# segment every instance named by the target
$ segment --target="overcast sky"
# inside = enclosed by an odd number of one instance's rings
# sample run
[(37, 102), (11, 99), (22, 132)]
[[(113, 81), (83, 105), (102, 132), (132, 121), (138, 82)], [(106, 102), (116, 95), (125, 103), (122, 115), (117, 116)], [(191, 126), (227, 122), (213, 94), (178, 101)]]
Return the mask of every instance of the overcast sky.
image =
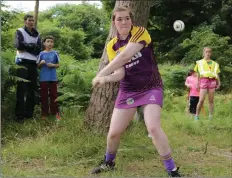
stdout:
[[(10, 6), (10, 9), (22, 10), (26, 12), (35, 10), (34, 9), (35, 3), (35, 1), (4, 1), (5, 4)], [(79, 4), (83, 1), (40, 1), (39, 4), (39, 11), (42, 11), (48, 9), (48, 8), (57, 4), (66, 4), (64, 3), (73, 4)], [(91, 4), (95, 4), (94, 3), (99, 5), (100, 6), (101, 6), (101, 2), (99, 1), (87, 1)]]

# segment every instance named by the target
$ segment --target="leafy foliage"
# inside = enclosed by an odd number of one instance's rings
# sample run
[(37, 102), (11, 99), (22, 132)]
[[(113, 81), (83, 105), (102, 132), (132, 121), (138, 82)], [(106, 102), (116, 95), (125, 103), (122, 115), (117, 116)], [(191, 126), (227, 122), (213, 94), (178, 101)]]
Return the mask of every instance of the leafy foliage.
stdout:
[[(182, 0), (153, 0), (153, 7), (151, 7), (148, 26), (148, 29), (155, 44), (155, 48), (157, 52), (158, 57), (163, 59), (160, 61), (165, 61), (165, 62), (169, 61), (180, 62), (183, 56), (178, 55), (178, 48), (176, 48), (184, 39), (189, 37), (193, 29), (202, 23), (206, 21), (206, 25), (212, 24), (214, 15), (219, 13), (222, 7), (222, 0), (210, 0), (206, 1), (202, 0), (188, 0), (190, 1)], [(182, 20), (185, 24), (185, 28), (184, 32), (180, 33), (175, 32), (173, 28), (173, 22), (176, 20)], [(114, 1), (102, 0), (103, 6), (106, 10), (109, 17), (114, 7)], [(164, 54), (171, 51), (173, 51), (173, 53), (177, 53), (177, 57), (174, 60), (166, 57)], [(228, 9), (227, 5), (228, 3), (223, 6)], [(224, 10), (225, 13), (232, 14)], [(226, 15), (227, 19), (230, 16)], [(180, 59), (176, 61), (177, 58)]]
[(186, 88), (184, 84), (187, 76), (188, 72), (193, 66), (189, 65), (190, 66), (182, 65), (170, 65), (164, 64), (166, 65), (159, 65), (159, 68), (164, 85), (164, 89), (165, 93), (169, 93), (170, 95), (177, 96), (181, 96), (185, 94)]
[(80, 60), (88, 59), (97, 57), (101, 57), (102, 52), (104, 47), (104, 42), (108, 34), (109, 22), (103, 10), (91, 5), (85, 3), (78, 5), (67, 5), (69, 4), (55, 6), (48, 10), (41, 12), (39, 20), (40, 21), (39, 28), (40, 32), (43, 37), (47, 35), (53, 35), (56, 39), (56, 46), (60, 52), (65, 53), (72, 55), (75, 59)]
[(212, 27), (208, 26), (207, 27), (203, 25), (203, 26), (196, 30), (191, 33), (191, 38), (187, 38), (185, 41), (178, 46), (182, 47), (185, 51), (185, 55), (183, 59), (182, 58), (182, 63), (186, 63), (187, 64), (200, 59), (202, 58), (202, 53), (203, 47), (207, 46), (211, 47), (213, 51), (212, 55), (212, 59), (218, 62), (220, 66), (221, 70), (222, 87), (225, 89), (230, 89), (232, 86), (232, 79), (231, 81), (232, 73), (232, 45), (229, 45), (229, 43), (230, 37), (223, 37), (213, 32)]
[(27, 81), (23, 79), (15, 76), (17, 68), (18, 68), (14, 63), (14, 54), (12, 51), (8, 50), (4, 52), (1, 52), (1, 103), (2, 119), (6, 118), (7, 117), (11, 117), (13, 113), (13, 110), (15, 102), (15, 91), (16, 83), (19, 81), (25, 81), (25, 82)]
[[(232, 4), (232, 0), (210, 0), (206, 1), (202, 0), (197, 1), (193, 0), (187, 2), (183, 0), (153, 0), (154, 6), (151, 8), (148, 27), (150, 33), (153, 40), (157, 58), (160, 65), (160, 69), (165, 89), (165, 93), (171, 95), (183, 95), (185, 91), (184, 83), (188, 70), (193, 68), (196, 60), (201, 59), (203, 46), (210, 46), (213, 50), (213, 54), (212, 58), (220, 64), (221, 70), (222, 90), (226, 91), (232, 88), (232, 68), (231, 64), (232, 52), (231, 44), (232, 30), (232, 22), (231, 18)], [(101, 57), (109, 29), (111, 13), (115, 3), (115, 0), (110, 1), (102, 0), (103, 8), (101, 9), (89, 4), (85, 3), (78, 5), (69, 5), (67, 4), (55, 6), (39, 13), (38, 29), (42, 37), (49, 35), (55, 36), (55, 49), (59, 52), (61, 59), (61, 66), (58, 70), (59, 88), (59, 96), (58, 100), (62, 108), (73, 108), (84, 109), (87, 107), (91, 91), (91, 81), (98, 69), (99, 60), (95, 59)], [(2, 59), (2, 79), (1, 83), (2, 93), (2, 112), (4, 117), (12, 115), (15, 102), (15, 94), (16, 82), (22, 79), (16, 77), (15, 74), (17, 67), (14, 63), (14, 59), (15, 55), (13, 42), (16, 29), (23, 26), (23, 16), (26, 14), (20, 11), (13, 11), (3, 10), (1, 13), (1, 36), (3, 53), (1, 53)], [(173, 30), (172, 23), (178, 19), (182, 19), (185, 23), (186, 27), (184, 32), (178, 33)]]
[(84, 62), (80, 62), (76, 61), (71, 57), (67, 55), (61, 55), (61, 66), (58, 71), (58, 78), (60, 79), (59, 83), (60, 83), (59, 89), (60, 95), (58, 99), (62, 106), (68, 108), (68, 107), (72, 107), (80, 109), (86, 109), (88, 102), (90, 98), (91, 86), (91, 81), (95, 74), (97, 70), (98, 62), (98, 60), (91, 60)]
[(1, 46), (3, 51), (5, 50), (12, 49), (13, 51), (14, 47), (13, 45), (14, 43), (14, 36), (17, 29), (22, 26), (23, 22), (23, 18), (24, 14), (22, 12), (10, 11), (1, 11)]

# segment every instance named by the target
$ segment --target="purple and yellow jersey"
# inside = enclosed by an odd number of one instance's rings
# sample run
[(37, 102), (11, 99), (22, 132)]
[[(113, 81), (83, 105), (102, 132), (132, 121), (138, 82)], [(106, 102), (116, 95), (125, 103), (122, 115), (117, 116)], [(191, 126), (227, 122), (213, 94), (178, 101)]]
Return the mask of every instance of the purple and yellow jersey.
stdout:
[(122, 90), (131, 92), (134, 91), (145, 91), (154, 88), (163, 88), (162, 82), (155, 58), (151, 38), (147, 30), (143, 27), (133, 26), (129, 35), (125, 40), (120, 40), (119, 36), (114, 37), (107, 45), (107, 48), (106, 48), (109, 61), (112, 61), (115, 57), (118, 54), (124, 50), (127, 44), (131, 42), (136, 43), (144, 44), (144, 48), (139, 52), (134, 55), (131, 60), (127, 62), (124, 66), (125, 70), (125, 77), (120, 82), (120, 87)]

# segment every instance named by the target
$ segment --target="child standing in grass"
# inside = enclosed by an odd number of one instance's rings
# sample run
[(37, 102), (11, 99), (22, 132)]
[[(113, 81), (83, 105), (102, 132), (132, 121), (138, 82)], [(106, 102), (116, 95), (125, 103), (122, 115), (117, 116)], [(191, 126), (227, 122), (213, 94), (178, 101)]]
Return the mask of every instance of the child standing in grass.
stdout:
[(196, 113), (197, 103), (198, 105), (199, 99), (199, 90), (197, 88), (198, 79), (197, 74), (194, 70), (190, 70), (188, 74), (188, 77), (186, 78), (185, 85), (188, 89), (189, 88), (188, 100), (189, 102), (189, 113), (195, 115)]
[(200, 96), (196, 111), (195, 120), (199, 120), (199, 114), (203, 105), (206, 95), (208, 92), (209, 106), (209, 119), (212, 119), (212, 117), (214, 109), (214, 97), (215, 89), (219, 89), (220, 87), (220, 80), (219, 75), (220, 71), (219, 64), (211, 59), (212, 49), (208, 47), (205, 47), (203, 50), (203, 59), (197, 61), (194, 70), (195, 72), (199, 73), (198, 77), (198, 81), (197, 85), (199, 89), (200, 87)]
[[(39, 67), (41, 68), (40, 73), (40, 77), (39, 82), (40, 80), (41, 94), (41, 101), (42, 119), (47, 119), (45, 118), (49, 115), (49, 111), (50, 109), (50, 114), (56, 116), (56, 120), (60, 120), (60, 116), (58, 108), (58, 105), (56, 101), (57, 97), (57, 84), (58, 78), (57, 80), (56, 68), (60, 67), (59, 63), (60, 59), (58, 54), (57, 52), (53, 50), (54, 43), (54, 39), (52, 36), (48, 36), (44, 38), (43, 43), (43, 44), (45, 48), (40, 54), (37, 62)], [(48, 98), (50, 98), (50, 103), (48, 102)]]

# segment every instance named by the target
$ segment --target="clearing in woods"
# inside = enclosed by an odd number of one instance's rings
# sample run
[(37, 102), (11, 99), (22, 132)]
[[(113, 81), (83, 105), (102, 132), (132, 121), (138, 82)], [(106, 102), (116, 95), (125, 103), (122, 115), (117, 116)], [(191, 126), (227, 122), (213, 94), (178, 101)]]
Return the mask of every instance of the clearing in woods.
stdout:
[[(64, 111), (66, 113), (63, 120), (57, 123), (51, 118), (46, 122), (39, 119), (27, 121), (23, 124), (10, 123), (2, 124), (2, 172), (4, 176), (81, 176), (88, 176), (90, 171), (103, 157), (105, 149), (106, 136), (92, 134), (83, 127), (83, 114), (78, 113), (74, 110)], [(222, 95), (216, 94), (215, 113), (214, 119), (210, 121), (202, 116), (199, 121), (195, 121), (184, 114), (184, 109), (186, 105), (186, 97), (165, 97), (165, 103), (162, 115), (162, 126), (168, 136), (176, 163), (180, 168), (181, 173), (185, 176), (232, 176), (232, 124), (231, 120), (232, 116), (231, 112), (232, 104), (231, 95)], [(143, 122), (134, 121), (123, 136), (116, 160), (116, 165), (117, 169), (113, 172), (101, 174), (108, 177), (122, 176), (167, 176), (167, 175), (157, 153), (152, 144), (151, 139), (147, 137), (147, 132)], [(206, 103), (205, 109), (207, 113), (208, 107)]]

